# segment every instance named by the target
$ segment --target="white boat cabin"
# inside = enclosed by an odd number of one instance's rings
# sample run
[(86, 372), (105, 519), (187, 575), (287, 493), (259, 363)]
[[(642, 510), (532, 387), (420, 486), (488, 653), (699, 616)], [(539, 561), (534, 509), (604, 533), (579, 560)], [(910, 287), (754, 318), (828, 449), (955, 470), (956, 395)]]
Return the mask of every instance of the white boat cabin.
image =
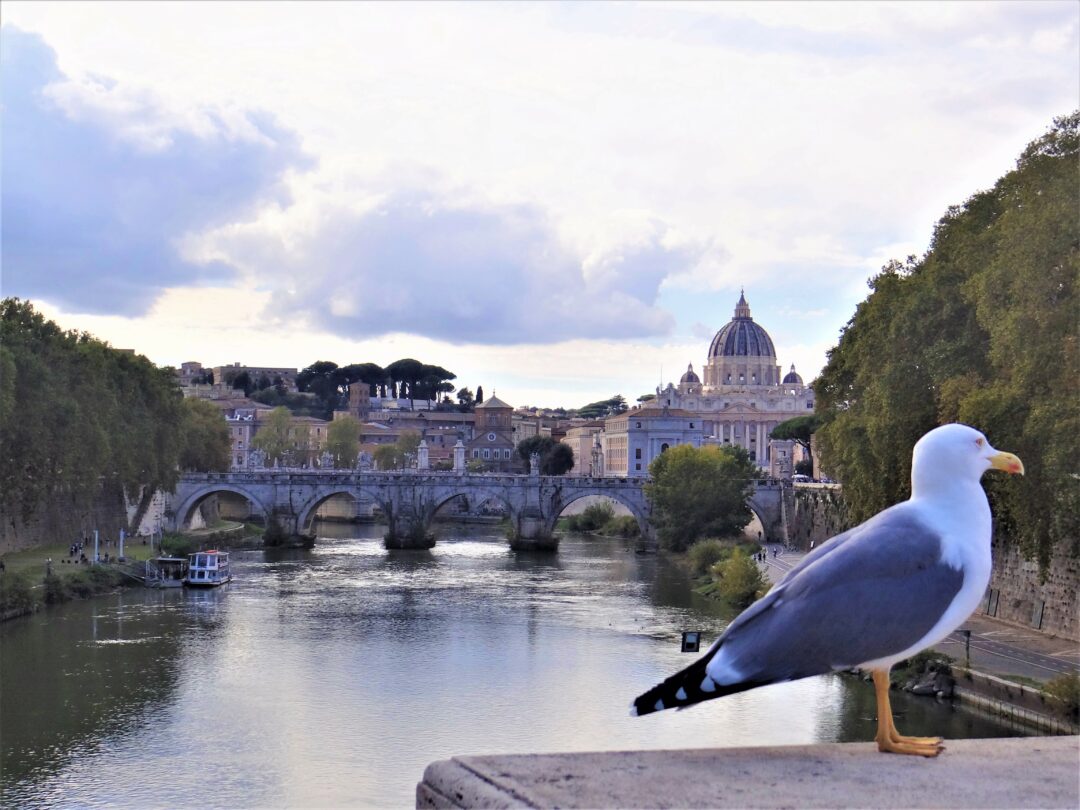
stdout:
[(191, 553), (188, 558), (188, 569), (185, 583), (190, 586), (214, 586), (223, 584), (231, 580), (231, 575), (228, 553), (214, 550)]

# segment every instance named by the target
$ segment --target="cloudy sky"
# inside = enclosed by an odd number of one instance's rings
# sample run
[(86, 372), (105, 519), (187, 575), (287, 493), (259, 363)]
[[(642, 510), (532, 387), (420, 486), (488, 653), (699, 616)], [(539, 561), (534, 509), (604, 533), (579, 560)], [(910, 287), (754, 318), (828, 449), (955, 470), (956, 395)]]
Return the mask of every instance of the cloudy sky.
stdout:
[(303, 367), (317, 360), (388, 363), (409, 356), (456, 371), (459, 383), (518, 404), (573, 407), (620, 392), (631, 400), (704, 361), (710, 338), (730, 317), (742, 286), (756, 318), (773, 336), (781, 363), (812, 379), (883, 262), (925, 251), (935, 220), (1010, 169), (1023, 146), (1078, 103), (1080, 5), (1074, 2), (964, 3), (257, 3), (25, 3), (6, 1), (2, 33), (2, 293), (31, 299), (47, 316), (169, 365), (186, 361)]

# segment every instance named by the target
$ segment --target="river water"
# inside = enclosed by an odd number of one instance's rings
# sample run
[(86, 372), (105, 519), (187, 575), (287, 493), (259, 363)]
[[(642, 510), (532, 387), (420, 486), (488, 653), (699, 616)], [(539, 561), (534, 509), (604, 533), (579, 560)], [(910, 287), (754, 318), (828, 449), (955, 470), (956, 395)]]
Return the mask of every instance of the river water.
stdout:
[[(692, 660), (678, 648), (682, 629), (703, 630), (711, 640), (730, 618), (717, 603), (692, 595), (681, 571), (655, 555), (638, 555), (621, 540), (565, 536), (557, 555), (514, 554), (494, 529), (444, 526), (431, 552), (386, 552), (378, 538), (381, 527), (327, 526), (313, 549), (233, 552), (235, 582), (213, 591), (127, 589), (119, 594), (67, 605), (0, 626), (0, 798), (4, 806), (65, 807), (412, 807), (416, 782), (429, 762), (459, 754), (736, 746), (870, 740), (876, 727), (872, 688), (854, 679), (830, 676), (764, 688), (674, 712), (631, 718), (630, 699)], [(988, 719), (930, 700), (898, 696), (893, 701), (903, 733), (963, 737), (1001, 736), (1012, 733)]]

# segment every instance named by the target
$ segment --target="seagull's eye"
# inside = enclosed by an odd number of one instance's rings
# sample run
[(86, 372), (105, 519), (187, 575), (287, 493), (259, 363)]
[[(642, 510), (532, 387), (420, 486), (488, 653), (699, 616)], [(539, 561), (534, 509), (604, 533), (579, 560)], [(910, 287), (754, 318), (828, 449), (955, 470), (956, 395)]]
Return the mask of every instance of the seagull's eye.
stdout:
[(980, 437), (975, 440), (976, 445), (980, 448), (984, 446), (985, 442), (985, 440), (981, 437)]

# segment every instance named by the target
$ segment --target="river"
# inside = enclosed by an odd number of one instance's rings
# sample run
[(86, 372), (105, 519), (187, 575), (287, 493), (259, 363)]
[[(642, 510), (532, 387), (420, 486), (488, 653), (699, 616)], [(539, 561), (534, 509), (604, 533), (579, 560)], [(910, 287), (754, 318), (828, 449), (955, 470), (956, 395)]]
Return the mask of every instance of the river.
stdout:
[[(429, 552), (386, 552), (379, 539), (381, 526), (325, 526), (314, 549), (233, 552), (235, 582), (211, 591), (127, 589), (119, 594), (66, 605), (0, 626), (0, 798), (5, 806), (228, 807), (412, 807), (416, 783), (428, 762), (460, 754), (795, 744), (872, 739), (876, 727), (872, 688), (853, 679), (831, 676), (764, 688), (678, 711), (631, 718), (630, 699), (692, 660), (679, 646), (681, 630), (703, 630), (711, 640), (730, 618), (717, 603), (692, 595), (680, 570), (656, 555), (637, 555), (624, 541), (568, 535), (555, 555), (514, 554), (493, 528), (441, 526), (439, 543)], [(902, 732), (963, 737), (1003, 736), (1014, 733), (990, 720), (945, 704), (898, 695), (893, 699)]]

